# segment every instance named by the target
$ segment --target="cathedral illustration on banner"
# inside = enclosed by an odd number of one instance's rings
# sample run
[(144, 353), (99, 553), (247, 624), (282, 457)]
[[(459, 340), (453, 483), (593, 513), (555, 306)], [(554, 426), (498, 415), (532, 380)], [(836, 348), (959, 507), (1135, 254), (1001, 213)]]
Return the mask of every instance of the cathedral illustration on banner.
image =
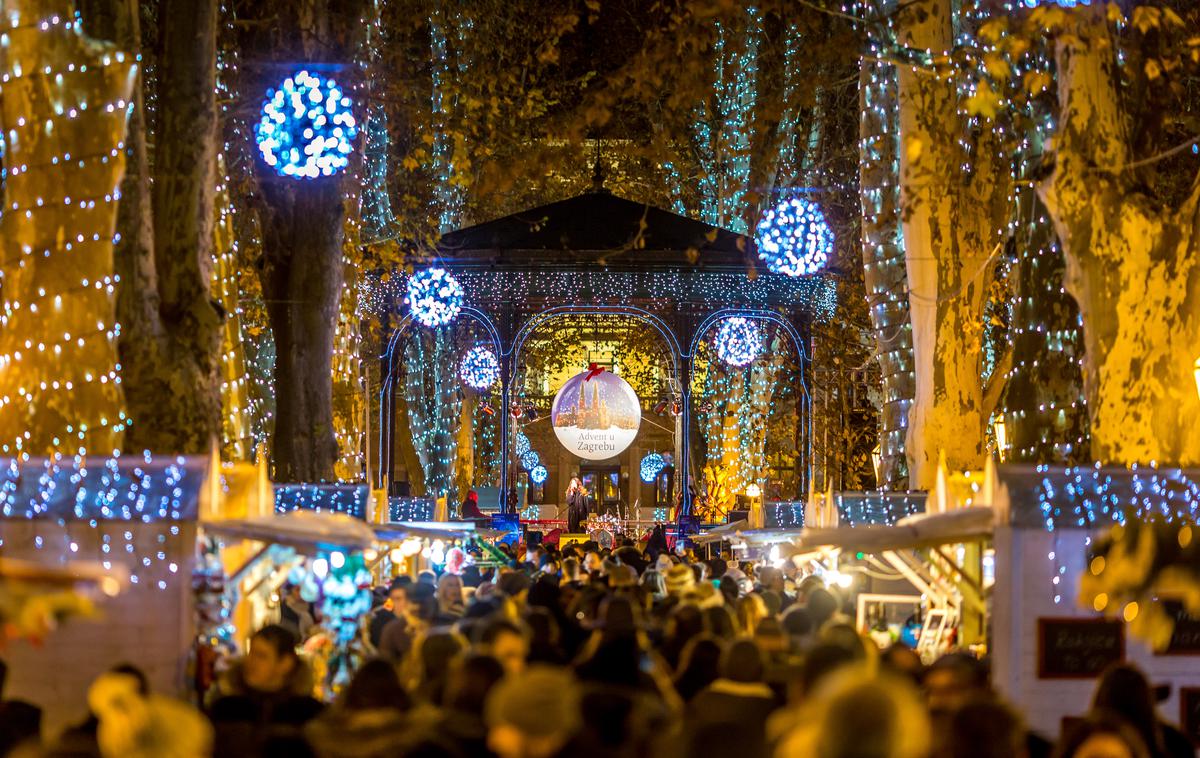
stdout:
[[(582, 374), (568, 381), (578, 383), (578, 393), (561, 392), (560, 396), (564, 402), (559, 403), (553, 414), (553, 426), (558, 427), (571, 427), (581, 430), (605, 430), (613, 428), (629, 430), (637, 430), (640, 424), (640, 410), (636, 405), (636, 396), (632, 408), (626, 398), (620, 396), (627, 385), (622, 379), (611, 374), (601, 374), (589, 380)], [(615, 403), (609, 403), (609, 385), (619, 383), (613, 388), (618, 396)], [(576, 399), (572, 405), (567, 399), (573, 395)]]

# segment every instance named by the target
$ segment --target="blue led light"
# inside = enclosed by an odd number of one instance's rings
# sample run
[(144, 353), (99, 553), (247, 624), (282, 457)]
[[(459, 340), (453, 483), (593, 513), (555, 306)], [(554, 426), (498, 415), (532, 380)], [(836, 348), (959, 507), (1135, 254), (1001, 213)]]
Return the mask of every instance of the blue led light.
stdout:
[(756, 240), (759, 257), (764, 261), (770, 271), (789, 276), (811, 275), (826, 266), (833, 251), (834, 237), (818, 206), (804, 198), (794, 197), (783, 200), (774, 207), (766, 210), (756, 228)]
[(545, 466), (539, 464), (530, 469), (529, 474), (531, 480), (534, 484), (541, 485), (548, 479), (548, 471)]
[(416, 272), (408, 280), (405, 302), (416, 320), (426, 327), (439, 327), (451, 323), (461, 312), (463, 301), (463, 289), (456, 279), (444, 269), (435, 267)]
[(640, 476), (643, 482), (650, 483), (654, 482), (658, 476), (665, 467), (666, 463), (662, 455), (656, 452), (651, 452), (642, 458), (640, 465)]
[(262, 116), (255, 130), (256, 138), (263, 159), (277, 174), (299, 179), (333, 175), (347, 167), (353, 141), (357, 135), (357, 125), (352, 112), (352, 102), (333, 80), (302, 70), (282, 81), (278, 89), (269, 89), (262, 107)]
[(760, 330), (752, 320), (737, 316), (721, 320), (714, 342), (717, 354), (720, 360), (731, 366), (742, 367), (751, 364), (762, 351), (763, 339)]
[(494, 353), (488, 348), (481, 346), (476, 346), (467, 351), (460, 362), (459, 373), (461, 379), (468, 387), (480, 391), (486, 390), (499, 380), (500, 369), (498, 361)]
[(522, 456), (529, 452), (531, 448), (531, 443), (527, 436), (522, 432), (517, 432), (515, 440), (515, 451), (518, 457)]
[(540, 464), (540, 458), (536, 451), (530, 450), (520, 456), (520, 460), (523, 468), (528, 471), (529, 471), (536, 467)]

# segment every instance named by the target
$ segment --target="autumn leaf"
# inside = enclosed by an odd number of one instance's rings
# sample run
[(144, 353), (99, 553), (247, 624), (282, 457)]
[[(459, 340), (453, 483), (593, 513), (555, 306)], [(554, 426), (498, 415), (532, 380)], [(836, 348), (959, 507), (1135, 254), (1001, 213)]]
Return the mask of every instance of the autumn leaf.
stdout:
[(990, 83), (981, 80), (977, 86), (975, 94), (967, 99), (966, 106), (969, 113), (983, 116), (990, 119), (995, 118), (1000, 108), (1000, 97), (991, 88)]
[(1146, 62), (1144, 68), (1148, 79), (1152, 81), (1156, 80), (1162, 76), (1162, 68), (1158, 61), (1152, 59), (1147, 61)]
[(1030, 95), (1035, 95), (1045, 90), (1050, 85), (1052, 78), (1048, 72), (1042, 71), (1030, 71), (1025, 74), (1023, 81), (1025, 89)]
[(1132, 24), (1140, 33), (1144, 34), (1148, 33), (1151, 29), (1158, 28), (1161, 22), (1161, 9), (1148, 6), (1139, 6), (1133, 9), (1132, 18)]
[(978, 33), (979, 38), (985, 43), (990, 45), (994, 45), (1002, 38), (1008, 27), (1007, 18), (1001, 17), (989, 21), (980, 26)]
[(1007, 79), (1011, 76), (1011, 68), (1004, 56), (998, 53), (988, 53), (984, 55), (984, 65), (989, 75), (996, 79), (1002, 80)]

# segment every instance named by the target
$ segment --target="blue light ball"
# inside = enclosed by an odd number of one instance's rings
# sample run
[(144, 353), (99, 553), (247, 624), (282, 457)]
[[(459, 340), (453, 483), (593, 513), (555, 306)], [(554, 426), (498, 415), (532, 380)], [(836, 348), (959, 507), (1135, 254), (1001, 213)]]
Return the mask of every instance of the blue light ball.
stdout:
[(804, 198), (794, 197), (782, 201), (774, 207), (766, 210), (756, 228), (756, 239), (758, 254), (770, 271), (789, 276), (801, 276), (815, 273), (826, 266), (833, 251), (834, 237), (818, 206)]
[(498, 361), (494, 353), (488, 348), (481, 346), (476, 346), (466, 352), (460, 362), (459, 373), (461, 380), (469, 387), (478, 391), (486, 390), (499, 380), (500, 370)]
[(541, 485), (548, 479), (548, 471), (544, 466), (539, 464), (530, 469), (529, 473), (530, 479), (534, 484)]
[(427, 327), (440, 327), (450, 323), (461, 313), (464, 297), (464, 292), (459, 282), (445, 269), (435, 267), (416, 272), (408, 279), (406, 301), (412, 315), (418, 322)]
[(658, 476), (665, 467), (666, 463), (662, 455), (656, 452), (652, 452), (643, 457), (640, 464), (640, 476), (643, 482), (648, 483), (653, 483)]
[(714, 342), (718, 358), (729, 366), (742, 367), (749, 365), (761, 354), (763, 347), (763, 338), (760, 330), (752, 320), (740, 316), (727, 318), (721, 321)]
[(522, 432), (517, 432), (515, 440), (515, 449), (518, 457), (522, 456), (529, 452), (531, 448), (531, 443), (527, 436)]
[(299, 179), (309, 179), (336, 174), (347, 167), (358, 129), (352, 110), (352, 101), (334, 81), (302, 69), (283, 81), (277, 89), (269, 89), (260, 120), (255, 129), (256, 140), (263, 159), (278, 175)]
[(529, 471), (536, 467), (540, 464), (540, 458), (537, 452), (532, 450), (530, 450), (520, 456), (522, 466), (525, 470)]

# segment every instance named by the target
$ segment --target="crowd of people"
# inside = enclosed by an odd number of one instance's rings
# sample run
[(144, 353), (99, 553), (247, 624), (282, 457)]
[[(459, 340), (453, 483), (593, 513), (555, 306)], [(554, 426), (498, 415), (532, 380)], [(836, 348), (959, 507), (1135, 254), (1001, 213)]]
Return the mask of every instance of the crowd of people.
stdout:
[(991, 690), (986, 662), (957, 651), (928, 664), (901, 642), (882, 649), (843, 616), (843, 599), (816, 577), (798, 577), (790, 570), (668, 552), (654, 539), (648, 547), (627, 542), (609, 550), (592, 543), (524, 549), (510, 567), (398, 578), (376, 590), (377, 607), (362, 623), (363, 662), (331, 704), (315, 699), (312, 671), (298, 651), (307, 621), (298, 607), (252, 635), (245, 656), (224, 672), (201, 705), (193, 706), (152, 694), (134, 666), (106, 673), (91, 687), (88, 717), (58, 739), (42, 741), (28, 724), (20, 735), (3, 722), (1, 752), (49, 756), (315, 756), (319, 758), (442, 756), (529, 758), (612, 756), (712, 756), (814, 758), (1179, 758), (1195, 756), (1187, 738), (1156, 715), (1155, 689), (1133, 665), (1118, 665), (1100, 677), (1092, 703), (1079, 703), (1079, 718), (1056, 744), (1027, 728), (1020, 713)]

